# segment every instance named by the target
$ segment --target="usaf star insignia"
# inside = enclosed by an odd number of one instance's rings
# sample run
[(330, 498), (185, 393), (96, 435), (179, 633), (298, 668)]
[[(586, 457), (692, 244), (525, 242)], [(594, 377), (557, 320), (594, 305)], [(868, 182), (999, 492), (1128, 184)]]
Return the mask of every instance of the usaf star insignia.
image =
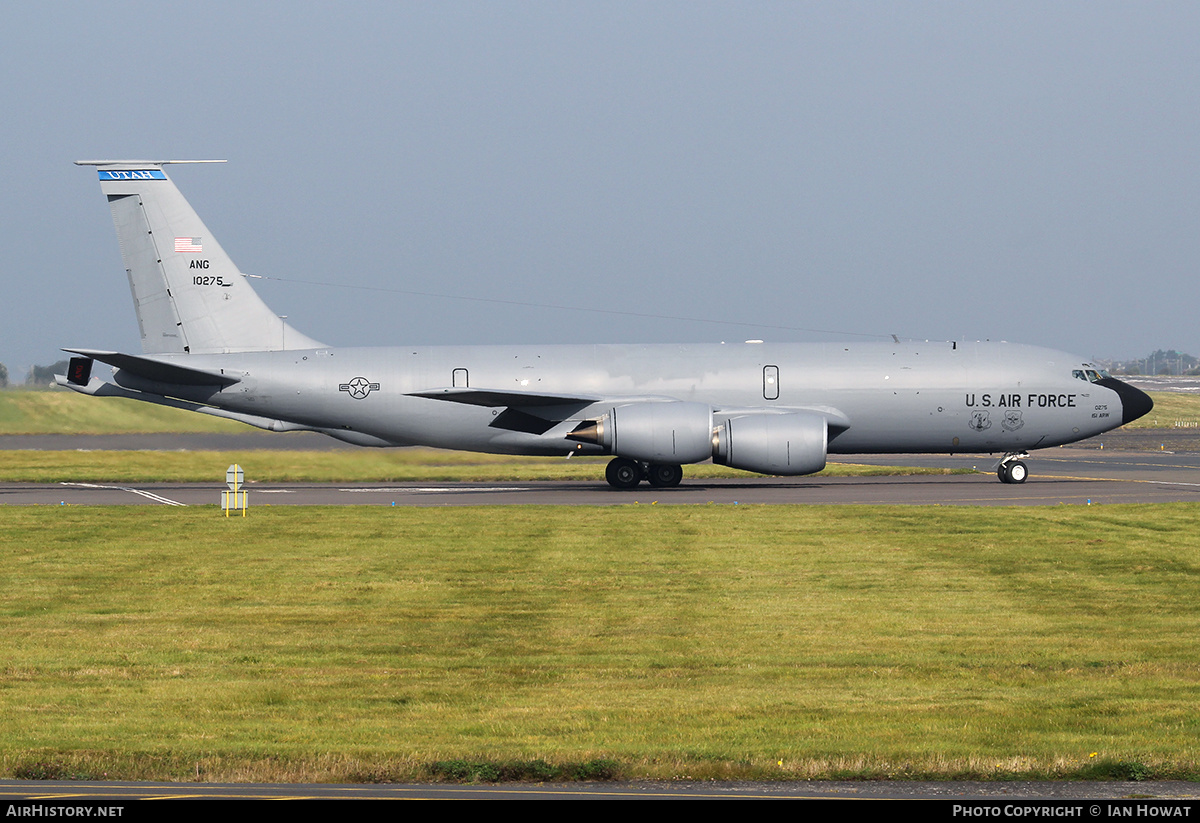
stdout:
[(367, 397), (371, 391), (376, 391), (380, 389), (380, 384), (376, 382), (370, 382), (364, 377), (358, 376), (348, 382), (339, 385), (339, 391), (348, 392), (353, 399), (362, 399)]

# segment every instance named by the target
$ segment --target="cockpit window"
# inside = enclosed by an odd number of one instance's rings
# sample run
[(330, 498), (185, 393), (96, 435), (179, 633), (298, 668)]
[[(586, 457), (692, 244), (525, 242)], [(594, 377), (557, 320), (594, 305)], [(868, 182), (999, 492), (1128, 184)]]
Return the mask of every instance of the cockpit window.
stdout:
[(1112, 376), (1106, 371), (1088, 368), (1084, 369), (1075, 369), (1072, 373), (1073, 378), (1095, 383)]

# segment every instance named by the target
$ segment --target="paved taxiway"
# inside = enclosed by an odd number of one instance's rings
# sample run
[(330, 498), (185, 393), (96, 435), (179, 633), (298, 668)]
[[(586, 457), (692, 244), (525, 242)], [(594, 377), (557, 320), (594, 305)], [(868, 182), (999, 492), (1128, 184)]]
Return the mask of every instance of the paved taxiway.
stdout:
[[(977, 470), (977, 475), (924, 475), (901, 477), (825, 477), (769, 478), (750, 475), (732, 481), (688, 479), (675, 489), (656, 489), (643, 485), (633, 491), (614, 491), (602, 480), (600, 466), (595, 481), (506, 483), (277, 484), (253, 482), (253, 468), (247, 464), (251, 508), (267, 505), (335, 505), (436, 506), (472, 505), (791, 504), (1032, 505), (1188, 502), (1200, 499), (1200, 430), (1194, 429), (1120, 430), (1070, 446), (1036, 451), (1028, 461), (1031, 477), (1025, 485), (1001, 485), (994, 475), (996, 455), (873, 455), (835, 456), (832, 462)], [(0, 484), (0, 505), (218, 505), (223, 488), (223, 466), (209, 484), (144, 483)], [(183, 449), (233, 451), (267, 449), (316, 450), (353, 448), (319, 435), (250, 433), (234, 435), (0, 436), (0, 449), (66, 450), (81, 449)]]
[[(601, 480), (567, 482), (324, 484), (250, 483), (250, 507), (289, 505), (455, 506), (467, 505), (554, 505), (875, 504), (1011, 506), (1178, 502), (1200, 500), (1200, 453), (1126, 452), (1063, 448), (1039, 453), (1029, 461), (1032, 477), (1023, 485), (1002, 485), (991, 472), (996, 458), (984, 455), (952, 456), (895, 455), (848, 458), (846, 462), (936, 466), (946, 468), (975, 468), (987, 474), (862, 477), (761, 478), (729, 480), (688, 480), (674, 489), (657, 489), (644, 485), (633, 491), (614, 491)], [(210, 484), (144, 483), (0, 484), (0, 505), (218, 505), (223, 486), (218, 479)]]

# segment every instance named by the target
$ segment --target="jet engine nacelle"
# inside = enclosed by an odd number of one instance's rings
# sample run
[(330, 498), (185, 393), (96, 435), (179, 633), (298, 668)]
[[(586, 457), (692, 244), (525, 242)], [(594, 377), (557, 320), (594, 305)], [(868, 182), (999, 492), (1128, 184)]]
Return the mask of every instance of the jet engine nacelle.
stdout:
[(795, 412), (783, 414), (764, 414), (741, 416), (728, 419), (714, 431), (712, 442), (713, 461), (719, 464), (764, 474), (781, 475), (804, 475), (821, 471), (826, 465), (828, 437), (828, 425), (825, 416), (811, 412)]
[(600, 419), (580, 424), (568, 437), (573, 440), (601, 445), (610, 453), (618, 456), (651, 463), (683, 464), (704, 461), (712, 455), (713, 413), (710, 405), (693, 402), (670, 401), (636, 403), (614, 407)]

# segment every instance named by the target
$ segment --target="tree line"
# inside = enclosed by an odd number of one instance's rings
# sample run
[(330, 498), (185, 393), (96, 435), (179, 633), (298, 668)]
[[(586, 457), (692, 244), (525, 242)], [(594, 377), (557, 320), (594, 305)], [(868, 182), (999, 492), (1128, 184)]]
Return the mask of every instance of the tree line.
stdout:
[(1159, 349), (1145, 357), (1136, 359), (1105, 361), (1109, 370), (1116, 374), (1131, 375), (1200, 375), (1200, 359), (1188, 353), (1171, 350)]

